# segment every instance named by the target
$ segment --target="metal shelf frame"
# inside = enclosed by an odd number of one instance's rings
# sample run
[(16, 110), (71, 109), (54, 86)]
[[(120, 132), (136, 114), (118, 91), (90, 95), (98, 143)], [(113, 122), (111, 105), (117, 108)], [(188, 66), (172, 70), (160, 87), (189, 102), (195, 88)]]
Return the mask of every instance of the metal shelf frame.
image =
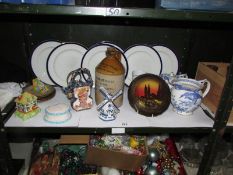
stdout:
[(227, 128), (226, 124), (227, 124), (230, 113), (232, 109), (233, 103), (233, 59), (232, 59), (230, 68), (229, 69), (228, 73), (224, 87), (221, 97), (220, 103), (217, 110), (215, 118), (215, 122), (211, 133), (210, 134), (208, 144), (205, 149), (205, 150), (202, 161), (200, 165), (198, 175), (207, 174), (211, 171), (211, 165), (213, 164), (216, 154), (217, 150), (216, 148), (225, 132), (226, 128)]
[(24, 4), (20, 5), (8, 4), (0, 4), (0, 14), (8, 14), (10, 15), (14, 14), (25, 15), (43, 15), (50, 16), (48, 15), (59, 16), (83, 16), (106, 17), (114, 17), (127, 18), (148, 19), (165, 20), (188, 21), (219, 22), (223, 22), (232, 23), (233, 21), (233, 12), (218, 12), (210, 11), (176, 10), (161, 9), (143, 8), (130, 8), (108, 7), (86, 7), (72, 6), (40, 5), (34, 5)]
[[(129, 8), (96, 7), (61, 6), (49, 5), (31, 5), (25, 4), (21, 5), (5, 4), (0, 4), (0, 16), (4, 17), (19, 16), (25, 17), (36, 16), (41, 16), (46, 22), (46, 17), (64, 17), (67, 19), (70, 17), (90, 17), (97, 18), (124, 19), (128, 19), (164, 21), (176, 21), (192, 23), (199, 22), (222, 23), (233, 24), (233, 12), (215, 12), (203, 11), (181, 10), (151, 9)], [(226, 130), (229, 132), (233, 131), (231, 127), (227, 128), (226, 125), (232, 107), (233, 91), (233, 58), (231, 64), (222, 95), (221, 102), (219, 106), (213, 128), (171, 128), (128, 128), (125, 132), (131, 134), (137, 132), (138, 134), (167, 132), (172, 133), (205, 133), (209, 134), (209, 141), (198, 172), (198, 175), (204, 175), (209, 174), (214, 158), (216, 150), (216, 145)], [(42, 133), (80, 134), (111, 133), (111, 129), (97, 128), (61, 128), (56, 127), (54, 128), (29, 128), (31, 127), (23, 128), (4, 128), (4, 123), (2, 115), (0, 114), (0, 126), (1, 131), (0, 136), (2, 143), (0, 148), (5, 151), (4, 157), (7, 163), (6, 170), (7, 174), (11, 175), (15, 174), (12, 164), (10, 152), (7, 137), (7, 133), (18, 133), (27, 135), (27, 133), (33, 134)], [(7, 116), (9, 117), (13, 110), (9, 110)], [(2, 20), (7, 22), (8, 18)]]

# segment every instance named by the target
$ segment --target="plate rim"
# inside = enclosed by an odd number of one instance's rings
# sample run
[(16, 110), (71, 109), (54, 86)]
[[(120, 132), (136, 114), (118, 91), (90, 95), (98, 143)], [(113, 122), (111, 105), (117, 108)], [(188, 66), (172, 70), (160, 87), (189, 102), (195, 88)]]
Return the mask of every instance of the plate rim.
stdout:
[[(125, 53), (131, 49), (135, 47), (136, 47), (140, 46), (145, 47), (154, 51), (158, 57), (159, 59), (160, 65), (160, 69), (159, 74), (161, 74), (163, 66), (162, 67), (162, 62), (160, 54), (152, 47), (150, 45), (146, 44), (134, 44), (128, 47), (128, 48), (124, 50), (124, 54), (127, 55)], [(131, 79), (129, 83), (128, 84), (127, 79), (128, 75), (125, 79), (125, 85), (128, 86), (129, 86), (132, 81)], [(127, 62), (128, 60), (126, 56)], [(129, 63), (128, 61), (128, 64), (130, 67)], [(128, 74), (129, 76), (129, 71)]]
[(45, 73), (46, 73), (48, 77), (47, 78), (51, 81), (49, 82), (48, 83), (46, 79), (46, 82), (40, 78), (36, 72), (35, 74), (35, 71), (33, 67), (34, 67), (33, 64), (34, 57), (33, 56), (37, 50), (37, 49), (41, 49), (39, 48), (45, 45), (43, 44), (50, 43), (55, 43), (53, 44), (57, 43), (57, 46), (54, 47), (50, 52), (56, 47), (59, 46), (61, 43), (62, 45), (62, 42), (58, 40), (46, 40), (39, 42), (33, 49), (33, 50), (30, 57), (30, 64), (32, 71), (36, 77), (37, 77), (43, 82), (50, 85), (55, 85), (53, 81), (50, 78), (47, 72), (47, 68), (46, 67), (47, 61), (49, 54), (48, 54), (45, 62), (46, 64), (44, 65), (45, 67)]
[[(99, 42), (101, 44), (107, 44), (112, 45), (119, 49), (120, 51), (124, 53), (124, 50), (118, 45), (113, 42), (107, 40), (104, 40)], [(98, 44), (97, 42), (96, 44)]]
[(80, 43), (72, 42), (64, 42), (62, 43), (58, 46), (53, 49), (50, 53), (47, 60), (46, 65), (46, 69), (48, 74), (50, 78), (54, 83), (56, 85), (61, 87), (65, 87), (67, 86), (63, 86), (56, 82), (52, 77), (49, 70), (49, 61), (52, 54), (54, 54), (54, 53), (57, 49), (66, 45), (75, 45), (80, 46), (85, 49), (85, 53), (87, 50), (87, 48), (81, 44)]
[[(152, 47), (159, 52), (158, 50), (160, 49), (165, 50), (169, 52), (169, 56), (171, 54), (176, 57), (173, 58), (175, 58), (177, 65), (177, 71), (172, 73), (177, 74), (179, 71), (179, 61), (176, 55), (173, 51), (174, 50), (172, 50), (169, 48), (163, 45), (153, 45)], [(163, 72), (164, 71), (160, 72), (163, 73)], [(162, 61), (162, 56), (161, 59)], [(163, 60), (162, 63), (163, 65)]]

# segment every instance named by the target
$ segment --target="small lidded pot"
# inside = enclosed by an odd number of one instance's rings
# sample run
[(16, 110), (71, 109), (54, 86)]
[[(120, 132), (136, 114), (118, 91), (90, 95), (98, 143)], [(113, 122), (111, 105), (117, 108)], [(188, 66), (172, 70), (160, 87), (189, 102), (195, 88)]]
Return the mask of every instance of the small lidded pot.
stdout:
[(169, 83), (175, 79), (180, 78), (188, 78), (188, 75), (186, 74), (177, 74), (177, 75), (172, 72), (170, 73), (168, 73), (160, 74), (160, 76), (168, 85), (171, 90), (172, 86), (172, 85)]

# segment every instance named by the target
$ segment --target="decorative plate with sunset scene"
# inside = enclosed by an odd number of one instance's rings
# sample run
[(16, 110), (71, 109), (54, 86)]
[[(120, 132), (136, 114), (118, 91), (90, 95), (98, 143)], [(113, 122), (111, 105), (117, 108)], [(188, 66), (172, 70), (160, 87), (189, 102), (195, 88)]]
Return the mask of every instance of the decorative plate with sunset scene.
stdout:
[(156, 75), (147, 73), (146, 74), (140, 75), (133, 80), (130, 85), (128, 91), (128, 96), (129, 102), (132, 108), (133, 108), (140, 114), (150, 117), (156, 116), (164, 112), (169, 106), (171, 99), (171, 95), (170, 90), (167, 84), (163, 79)]

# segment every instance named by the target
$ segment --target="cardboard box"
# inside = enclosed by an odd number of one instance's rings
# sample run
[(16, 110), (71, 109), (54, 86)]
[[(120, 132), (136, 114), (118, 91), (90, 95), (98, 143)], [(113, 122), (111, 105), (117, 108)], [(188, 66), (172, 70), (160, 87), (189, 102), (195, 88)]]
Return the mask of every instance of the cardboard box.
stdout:
[[(227, 73), (227, 70), (230, 64), (226, 63), (210, 62), (199, 62), (197, 70), (195, 79), (199, 80), (206, 79), (210, 81), (211, 85), (210, 91), (209, 92), (203, 100), (203, 104), (207, 107), (214, 116), (216, 112), (220, 101), (220, 100), (226, 77)], [(233, 111), (232, 109), (228, 122), (229, 123), (233, 124)]]
[(123, 170), (134, 171), (138, 170), (145, 162), (147, 155), (138, 155), (130, 154), (123, 152), (111, 150), (108, 150), (90, 146), (89, 145), (87, 155), (85, 161), (85, 163), (89, 164), (93, 164), (98, 166), (102, 166), (114, 168)]
[(88, 144), (89, 142), (89, 135), (61, 135), (59, 140), (59, 144)]
[[(145, 155), (136, 155), (123, 152), (114, 150), (111, 150), (99, 148), (88, 145), (85, 161), (86, 164), (109, 167), (118, 169), (131, 171), (135, 171), (142, 166), (145, 162), (147, 157), (148, 151), (147, 149)], [(86, 136), (80, 135), (62, 135), (60, 139), (60, 144), (85, 144), (83, 143), (88, 144), (89, 142), (89, 136), (85, 135)], [(145, 145), (146, 143), (146, 138), (145, 140)]]

